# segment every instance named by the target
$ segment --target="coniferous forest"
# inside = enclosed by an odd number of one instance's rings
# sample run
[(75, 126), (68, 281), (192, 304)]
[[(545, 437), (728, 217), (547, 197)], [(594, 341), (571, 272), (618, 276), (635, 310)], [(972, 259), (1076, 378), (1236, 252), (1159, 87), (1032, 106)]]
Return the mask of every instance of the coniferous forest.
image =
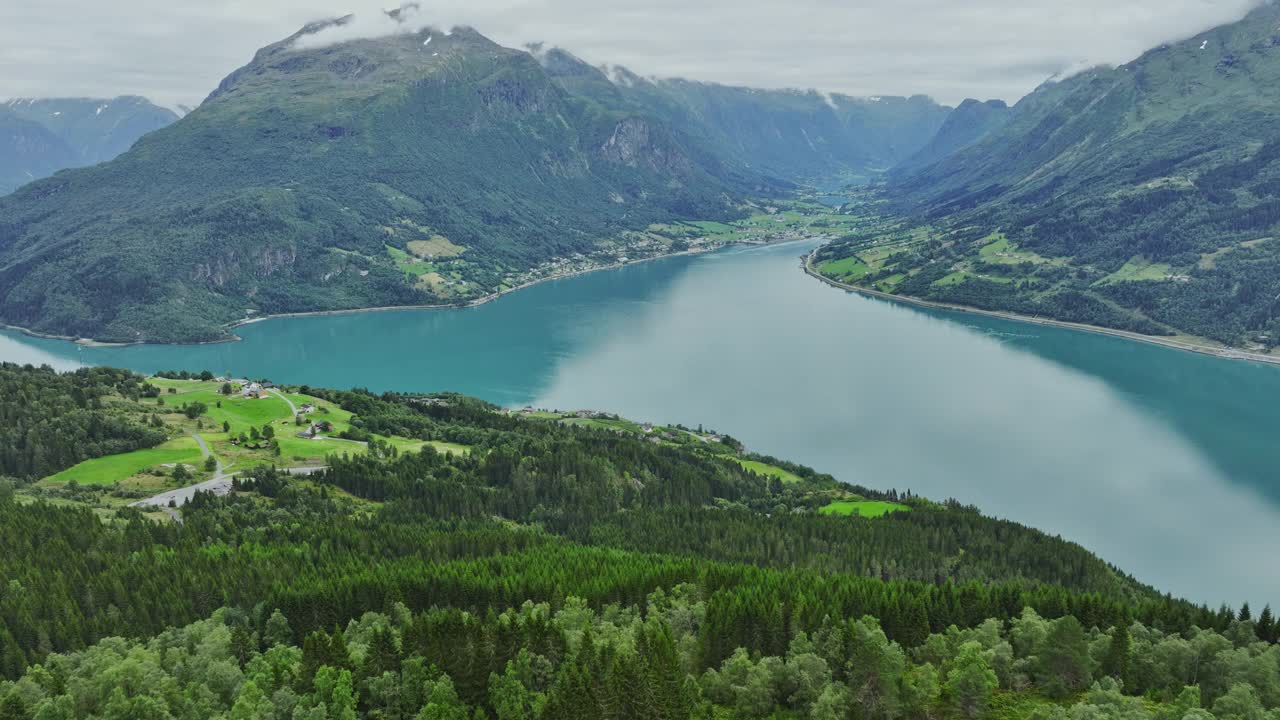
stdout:
[[(1073, 543), (953, 502), (934, 502), (903, 491), (843, 487), (830, 477), (781, 461), (797, 479), (786, 483), (703, 447), (667, 445), (613, 430), (576, 427), (510, 413), (472, 398), (304, 389), (354, 414), (351, 431), (467, 445), (468, 453), (404, 452), (375, 440), (363, 454), (330, 456), (324, 471), (303, 479), (266, 465), (244, 471), (225, 498), (201, 493), (172, 517), (131, 508), (104, 513), (76, 500), (75, 491), (34, 493), (32, 481), (84, 457), (157, 443), (147, 411), (134, 405), (156, 391), (144, 377), (100, 368), (70, 373), (7, 365), (0, 411), (8, 431), (0, 494), (0, 718), (423, 718), (1082, 718), (1280, 718), (1280, 652), (1271, 608), (1202, 608), (1145, 586)], [(880, 517), (828, 516), (816, 510), (846, 491), (906, 508)]]

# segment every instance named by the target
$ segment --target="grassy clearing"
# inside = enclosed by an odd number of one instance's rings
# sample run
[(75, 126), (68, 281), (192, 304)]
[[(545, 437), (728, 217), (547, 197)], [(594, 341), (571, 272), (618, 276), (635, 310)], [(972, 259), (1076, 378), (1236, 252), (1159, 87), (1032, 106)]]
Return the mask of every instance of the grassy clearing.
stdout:
[(714, 221), (693, 221), (688, 224), (693, 226), (704, 232), (712, 234), (726, 234), (735, 232), (737, 228), (727, 224)]
[(894, 292), (897, 286), (907, 275), (903, 273), (896, 273), (881, 280), (876, 283), (876, 288), (883, 292)]
[(1235, 244), (1220, 248), (1214, 252), (1202, 254), (1197, 265), (1202, 269), (1210, 270), (1216, 268), (1217, 261), (1222, 257), (1238, 249), (1245, 248), (1254, 248), (1272, 239), (1268, 237), (1245, 241)]
[(1095, 283), (1101, 285), (1132, 281), (1163, 281), (1170, 273), (1171, 268), (1168, 264), (1158, 263), (1151, 263), (1140, 256), (1134, 256), (1119, 269)]
[(953, 272), (933, 282), (932, 285), (936, 287), (944, 287), (958, 285), (962, 283), (969, 277), (969, 273), (962, 270)]
[(1021, 249), (1001, 232), (996, 232), (978, 242), (986, 242), (979, 250), (979, 258), (987, 263), (1015, 265), (1024, 263), (1041, 264), (1051, 264), (1057, 261), (1041, 256), (1036, 253)]
[(782, 468), (769, 464), (753, 460), (744, 459), (737, 457), (731, 457), (732, 460), (746, 469), (763, 476), (780, 478), (784, 483), (797, 483), (802, 481), (802, 478)]
[(386, 249), (398, 268), (405, 273), (418, 277), (436, 272), (436, 268), (434, 264), (422, 260), (401, 249), (388, 245)]
[[(166, 397), (170, 397), (174, 394), (181, 396), (197, 392), (216, 391), (222, 384), (215, 381), (185, 380), (151, 377), (146, 381), (150, 384), (161, 389)], [(172, 388), (176, 393), (167, 393)]]
[(437, 258), (447, 258), (459, 256), (467, 249), (463, 246), (456, 245), (442, 235), (434, 235), (428, 240), (417, 240), (411, 241), (406, 244), (408, 251), (417, 257), (429, 260)]
[(908, 506), (897, 503), (878, 501), (866, 501), (842, 500), (835, 501), (819, 509), (819, 513), (826, 515), (849, 516), (856, 515), (869, 518), (880, 517), (893, 512), (907, 512), (911, 510)]
[(630, 433), (642, 433), (643, 429), (639, 424), (623, 419), (611, 419), (570, 417), (562, 420), (562, 424), (598, 429), (618, 430)]
[(220, 426), (224, 422), (228, 422), (236, 430), (246, 430), (248, 426), (260, 426), (282, 418), (290, 418), (291, 414), (288, 405), (274, 394), (264, 398), (246, 398), (237, 394), (226, 396), (216, 391), (217, 383), (213, 389), (198, 390), (174, 395), (162, 395), (167, 406), (179, 408), (183, 405), (199, 402), (205, 404), (208, 410), (202, 415)]
[(984, 243), (979, 251), (979, 255), (983, 257), (988, 257), (1011, 251), (1014, 246), (1004, 234), (1000, 232), (994, 232), (978, 242)]
[(871, 268), (858, 257), (854, 256), (842, 259), (824, 262), (818, 266), (818, 270), (821, 274), (844, 280), (857, 280), (870, 272)]
[(433, 447), (439, 452), (455, 455), (469, 454), (472, 450), (471, 446), (455, 443), (440, 441), (429, 441), (421, 445), (429, 445)]
[(73, 481), (81, 485), (110, 485), (128, 478), (146, 470), (169, 464), (182, 463), (193, 466), (193, 470), (198, 468), (203, 456), (195, 440), (190, 437), (182, 437), (167, 442), (157, 447), (87, 460), (43, 480), (42, 485), (60, 485)]
[(286, 466), (290, 461), (311, 464), (322, 460), (325, 456), (333, 454), (359, 454), (366, 451), (366, 447), (359, 443), (331, 438), (306, 439), (297, 437), (296, 434), (278, 434), (276, 439), (281, 451), (280, 457), (276, 461), (285, 460)]

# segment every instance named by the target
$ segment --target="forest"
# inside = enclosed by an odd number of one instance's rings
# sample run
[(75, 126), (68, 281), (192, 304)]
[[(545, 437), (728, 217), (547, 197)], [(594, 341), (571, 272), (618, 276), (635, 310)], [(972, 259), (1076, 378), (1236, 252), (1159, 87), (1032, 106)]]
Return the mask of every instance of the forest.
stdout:
[[(1280, 715), (1280, 651), (1272, 609), (1199, 607), (1147, 587), (1073, 543), (950, 501), (935, 502), (907, 491), (852, 487), (790, 463), (798, 482), (760, 475), (705, 447), (657, 443), (623, 432), (527, 418), (457, 394), (420, 396), (304, 389), (354, 414), (351, 430), (466, 444), (468, 453), (408, 452), (377, 442), (364, 454), (330, 456), (325, 472), (303, 479), (269, 466), (247, 469), (226, 497), (201, 494), (180, 510), (180, 521), (128, 507), (105, 514), (65, 493), (31, 484), (43, 471), (10, 472), (0, 490), (0, 718), (547, 718), (1171, 718), (1269, 719)], [(63, 375), (41, 368), (4, 366), (6, 381), (56, 405), (84, 395), (85, 412), (137, 423), (127, 409), (150, 392), (147, 380), (123, 371), (89, 369)], [(876, 518), (824, 516), (816, 511), (833, 498), (854, 496), (898, 502), (909, 509)], [(0, 412), (36, 428), (42, 412), (4, 394)]]

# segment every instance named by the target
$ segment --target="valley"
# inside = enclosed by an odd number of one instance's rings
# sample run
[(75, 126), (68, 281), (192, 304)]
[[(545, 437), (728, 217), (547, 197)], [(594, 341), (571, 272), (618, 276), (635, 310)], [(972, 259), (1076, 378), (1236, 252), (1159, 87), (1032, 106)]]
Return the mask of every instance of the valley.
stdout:
[[(1280, 2), (991, 6), (920, 6), (936, 27), (904, 26), (890, 3), (659, 7), (468, 3), (467, 16), (491, 16), (493, 37), (416, 3), (307, 21), (292, 4), (86, 8), (30, 6), (0, 22), (0, 93), (39, 87), (113, 95), (132, 82), (182, 113), (133, 95), (0, 99), (0, 720), (1280, 720), (1280, 560), (1273, 543), (1280, 518)], [(639, 73), (613, 63), (613, 52), (669, 70), (675, 62), (727, 83)], [(545, 26), (582, 42), (582, 56), (524, 35)], [(201, 103), (188, 95), (212, 57), (225, 73)], [(965, 96), (1020, 87), (1016, 103)]]
[[(242, 341), (207, 345), (139, 345), (97, 348), (0, 332), (0, 359), (75, 368), (83, 364), (125, 367), (150, 374), (173, 368), (208, 368), (220, 374), (317, 387), (367, 386), (371, 391), (460, 392), (509, 408), (594, 409), (661, 426), (695, 419), (731, 434), (753, 451), (805, 463), (856, 485), (906, 488), (935, 499), (951, 497), (1070, 538), (1088, 538), (1088, 547), (1153, 585), (1209, 602), (1270, 595), (1277, 574), (1255, 572), (1274, 561), (1248, 540), (1280, 521), (1280, 500), (1269, 428), (1279, 422), (1280, 372), (1262, 363), (1231, 361), (1065, 328), (911, 306), (837, 292), (801, 272), (801, 259), (825, 243), (812, 239), (671, 257), (545, 282), (478, 307), (271, 319), (237, 328)], [(1175, 529), (1189, 525), (1214, 528), (1210, 535), (1190, 537)], [(1215, 560), (1228, 550), (1241, 558), (1239, 564)]]

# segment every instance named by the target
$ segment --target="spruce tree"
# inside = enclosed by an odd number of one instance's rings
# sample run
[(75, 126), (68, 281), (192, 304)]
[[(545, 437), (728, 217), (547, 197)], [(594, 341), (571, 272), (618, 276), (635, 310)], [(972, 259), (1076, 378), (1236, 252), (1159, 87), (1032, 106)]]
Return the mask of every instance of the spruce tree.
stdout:
[(1254, 628), (1257, 636), (1262, 641), (1270, 643), (1276, 643), (1276, 638), (1277, 626), (1271, 609), (1268, 603), (1260, 614)]
[(1055, 621), (1040, 652), (1036, 675), (1037, 681), (1044, 693), (1054, 699), (1065, 699), (1086, 688), (1090, 679), (1088, 649), (1082, 626), (1073, 616), (1068, 615)]
[(1102, 661), (1102, 673), (1123, 683), (1127, 680), (1129, 670), (1131, 646), (1130, 632), (1127, 623), (1122, 622), (1113, 629), (1109, 645)]

